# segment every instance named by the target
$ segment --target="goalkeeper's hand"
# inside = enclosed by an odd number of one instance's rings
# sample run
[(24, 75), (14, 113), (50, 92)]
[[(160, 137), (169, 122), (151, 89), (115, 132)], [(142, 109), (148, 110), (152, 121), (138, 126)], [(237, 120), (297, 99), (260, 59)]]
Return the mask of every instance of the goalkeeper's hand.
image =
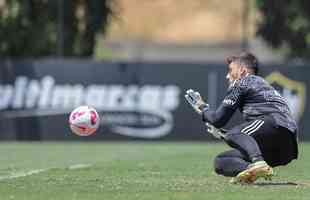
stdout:
[(226, 130), (221, 128), (222, 129), (219, 129), (215, 127), (211, 124), (209, 123), (205, 123), (205, 124), (207, 127), (207, 131), (213, 136), (218, 139), (225, 139), (226, 137), (225, 132), (226, 134)]
[(187, 101), (193, 108), (198, 114), (202, 114), (202, 111), (209, 108), (209, 105), (204, 102), (199, 92), (195, 91), (191, 89), (189, 89), (186, 91), (185, 98)]

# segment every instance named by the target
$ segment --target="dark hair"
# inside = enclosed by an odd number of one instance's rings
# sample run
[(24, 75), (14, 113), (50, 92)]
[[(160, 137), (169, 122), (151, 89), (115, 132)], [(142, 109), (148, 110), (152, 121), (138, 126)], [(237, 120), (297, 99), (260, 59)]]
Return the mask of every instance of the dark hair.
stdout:
[(259, 65), (258, 60), (252, 53), (247, 52), (243, 52), (236, 56), (231, 56), (226, 58), (227, 65), (233, 62), (237, 62), (243, 65), (248, 68), (252, 69), (255, 75), (258, 74), (258, 69)]

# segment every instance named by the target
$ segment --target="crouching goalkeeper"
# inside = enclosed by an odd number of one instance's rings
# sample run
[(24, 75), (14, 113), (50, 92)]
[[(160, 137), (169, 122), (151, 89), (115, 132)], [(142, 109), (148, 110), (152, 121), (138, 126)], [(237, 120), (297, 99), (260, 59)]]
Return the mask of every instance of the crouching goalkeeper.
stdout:
[[(228, 72), (226, 77), (230, 84), (225, 97), (221, 105), (214, 111), (209, 109), (209, 105), (204, 102), (199, 93), (191, 89), (186, 92), (185, 98), (196, 111), (202, 115), (202, 119), (209, 128), (209, 132), (213, 134), (215, 137), (223, 139), (233, 149), (219, 154), (215, 157), (214, 165), (216, 173), (225, 176), (234, 177), (231, 181), (248, 184), (253, 183), (259, 178), (270, 179), (273, 175), (273, 167), (287, 164), (298, 157), (297, 134), (297, 125), (291, 114), (286, 101), (278, 92), (261, 77), (257, 75), (258, 69), (258, 61), (254, 55), (250, 53), (244, 52), (239, 55), (227, 58)], [(224, 132), (219, 129), (225, 125), (237, 109), (241, 111), (244, 118), (244, 122)]]

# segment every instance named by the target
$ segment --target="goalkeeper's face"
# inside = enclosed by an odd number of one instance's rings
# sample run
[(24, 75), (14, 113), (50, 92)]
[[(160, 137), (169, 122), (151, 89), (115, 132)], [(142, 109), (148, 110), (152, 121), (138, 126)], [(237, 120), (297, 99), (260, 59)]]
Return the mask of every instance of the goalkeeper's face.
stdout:
[(231, 84), (235, 81), (238, 80), (243, 77), (247, 74), (248, 74), (248, 72), (247, 68), (241, 65), (237, 62), (231, 62), (228, 66), (228, 71), (226, 77), (226, 78), (229, 82), (229, 84)]

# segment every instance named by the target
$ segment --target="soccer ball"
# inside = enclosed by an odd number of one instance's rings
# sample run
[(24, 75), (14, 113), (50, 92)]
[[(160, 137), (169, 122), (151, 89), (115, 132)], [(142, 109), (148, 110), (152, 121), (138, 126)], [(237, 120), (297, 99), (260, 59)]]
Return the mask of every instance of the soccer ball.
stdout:
[(70, 113), (69, 120), (70, 127), (73, 133), (74, 133), (79, 136), (88, 136), (93, 134), (98, 129), (100, 121), (99, 115), (95, 109), (89, 106), (80, 106), (75, 109)]

